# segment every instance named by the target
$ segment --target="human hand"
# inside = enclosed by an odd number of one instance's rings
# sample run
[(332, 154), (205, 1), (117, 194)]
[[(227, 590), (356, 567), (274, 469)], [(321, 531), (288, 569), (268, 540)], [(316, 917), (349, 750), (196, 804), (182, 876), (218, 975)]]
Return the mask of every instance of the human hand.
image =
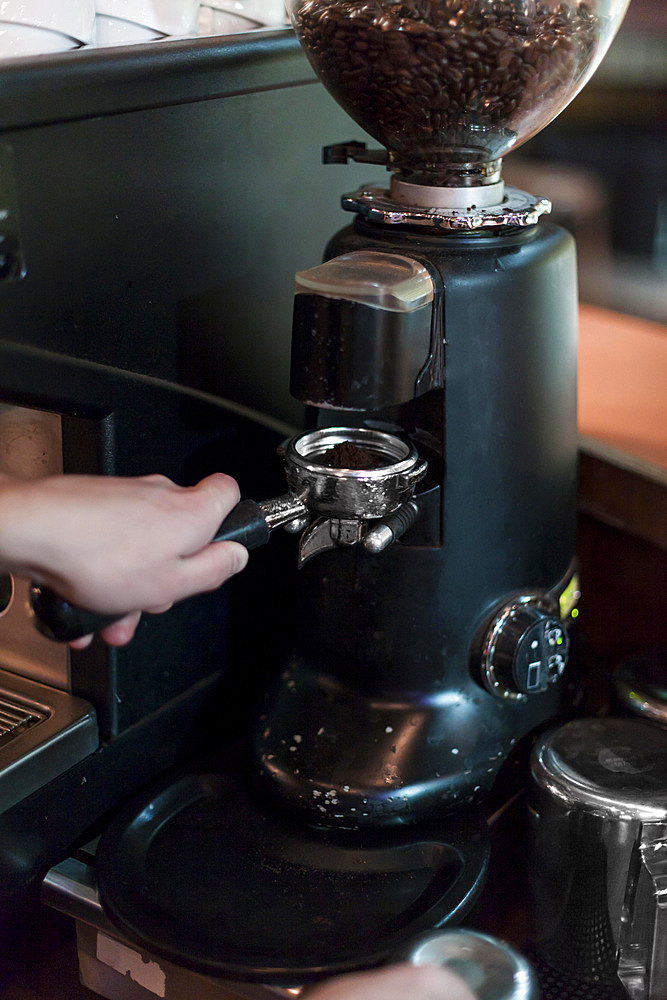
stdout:
[[(219, 587), (226, 579), (243, 569), (248, 559), (247, 549), (235, 542), (209, 542), (239, 497), (238, 485), (229, 477), (217, 472), (193, 487), (179, 487), (160, 474), (138, 478), (65, 475), (30, 480), (0, 479), (0, 568), (32, 579), (51, 588), (70, 603), (102, 613), (124, 615), (100, 633), (110, 645), (123, 645), (130, 641), (143, 611), (159, 613), (185, 597)], [(88, 644), (91, 636), (70, 643), (78, 649)]]
[(305, 991), (300, 1000), (476, 1000), (470, 988), (456, 973), (433, 965), (414, 966), (407, 962), (375, 970), (336, 977)]

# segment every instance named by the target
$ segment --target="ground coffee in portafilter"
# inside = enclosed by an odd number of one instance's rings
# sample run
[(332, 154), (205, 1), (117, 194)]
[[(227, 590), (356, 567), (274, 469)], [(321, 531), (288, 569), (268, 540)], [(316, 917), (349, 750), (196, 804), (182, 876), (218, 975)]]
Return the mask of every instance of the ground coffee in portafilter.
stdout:
[(518, 132), (524, 135), (547, 123), (566, 101), (590, 63), (591, 51), (599, 35), (599, 20), (586, 3), (549, 5), (545, 0), (523, 4), (521, 12), (505, 0), (406, 0), (308, 0), (292, 14), (296, 31), (324, 84), (349, 113), (369, 132), (396, 154), (398, 164), (444, 160), (453, 148), (459, 160), (494, 160), (506, 152)]
[(375, 469), (391, 464), (392, 460), (367, 449), (361, 447), (350, 441), (342, 441), (317, 456), (318, 463), (332, 468), (356, 470)]

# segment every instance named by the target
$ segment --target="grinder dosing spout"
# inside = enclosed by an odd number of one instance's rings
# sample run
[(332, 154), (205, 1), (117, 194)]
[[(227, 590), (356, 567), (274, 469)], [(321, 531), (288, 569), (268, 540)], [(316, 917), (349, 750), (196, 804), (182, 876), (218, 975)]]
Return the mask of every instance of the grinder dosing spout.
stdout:
[(304, 403), (326, 409), (372, 411), (406, 402), (443, 383), (441, 339), (438, 335), (438, 317), (441, 298), (436, 277), (426, 265), (413, 257), (396, 253), (360, 250), (342, 255), (296, 275), (293, 321), (290, 392)]

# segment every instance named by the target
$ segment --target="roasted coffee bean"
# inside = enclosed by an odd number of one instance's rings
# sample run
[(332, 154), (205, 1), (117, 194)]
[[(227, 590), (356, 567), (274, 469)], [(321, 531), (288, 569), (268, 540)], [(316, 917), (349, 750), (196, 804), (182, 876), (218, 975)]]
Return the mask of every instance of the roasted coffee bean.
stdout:
[(436, 60), (445, 60), (447, 57), (447, 50), (443, 45), (436, 41), (429, 40), (427, 47), (427, 52), (430, 57)]
[(293, 12), (294, 25), (316, 71), (335, 97), (363, 127), (396, 154), (396, 161), (406, 172), (424, 162), (444, 162), (450, 157), (484, 160), (503, 155), (527, 120), (547, 124), (551, 110), (561, 110), (587, 65), (599, 35), (599, 17), (586, 2), (552, 5), (546, 0), (538, 0), (530, 14), (527, 6), (521, 10), (504, 0), (332, 0), (307, 0)]

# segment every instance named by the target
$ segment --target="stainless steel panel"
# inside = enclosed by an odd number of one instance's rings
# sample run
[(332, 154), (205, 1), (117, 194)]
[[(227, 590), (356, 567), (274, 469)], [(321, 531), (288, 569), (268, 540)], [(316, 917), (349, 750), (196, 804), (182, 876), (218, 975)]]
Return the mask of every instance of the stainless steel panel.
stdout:
[(44, 903), (75, 918), (81, 980), (86, 987), (114, 1000), (131, 1000), (148, 996), (154, 991), (144, 989), (138, 980), (133, 977), (133, 968), (143, 972), (151, 967), (160, 980), (160, 995), (167, 1000), (188, 1000), (192, 997), (202, 1000), (278, 1000), (299, 996), (301, 988), (287, 989), (262, 984), (238, 983), (209, 977), (192, 972), (154, 955), (125, 940), (104, 914), (98, 897), (92, 865), (86, 858), (69, 858), (47, 872), (42, 888), (42, 899)]
[[(29, 479), (63, 473), (61, 418), (59, 414), (0, 403), (0, 473), (21, 479)], [(0, 614), (0, 659), (4, 668), (63, 690), (69, 690), (69, 647), (51, 642), (38, 633), (32, 623), (28, 608), (28, 580), (14, 577), (14, 590), (11, 602)]]
[(0, 813), (6, 810), (81, 760), (96, 749), (99, 743), (97, 723), (94, 708), (83, 700), (0, 669), (0, 705), (11, 706), (8, 716), (18, 717), (24, 712), (24, 721), (16, 726), (11, 739), (9, 728), (6, 733), (6, 742), (0, 741)]

